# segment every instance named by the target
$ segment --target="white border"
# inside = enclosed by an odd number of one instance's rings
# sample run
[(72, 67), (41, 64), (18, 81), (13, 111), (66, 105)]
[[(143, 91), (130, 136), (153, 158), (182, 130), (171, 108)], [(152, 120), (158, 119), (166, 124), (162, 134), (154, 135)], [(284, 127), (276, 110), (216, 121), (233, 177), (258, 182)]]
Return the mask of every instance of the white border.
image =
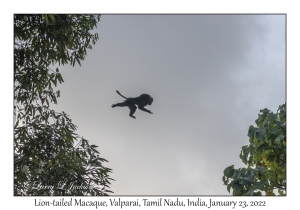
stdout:
[[(296, 178), (299, 173), (298, 149), (299, 135), (296, 136), (298, 127), (299, 107), (299, 60), (300, 41), (299, 26), (300, 19), (298, 5), (297, 1), (259, 1), (255, 0), (247, 1), (236, 0), (202, 1), (180, 0), (166, 1), (156, 0), (148, 1), (134, 0), (124, 1), (120, 0), (116, 1), (112, 0), (100, 1), (60, 1), (56, 0), (43, 2), (35, 0), (23, 1), (18, 0), (7, 3), (1, 3), (1, 55), (1, 68), (0, 72), (1, 84), (1, 118), (0, 122), (1, 136), (1, 176), (2, 180), (1, 185), (1, 206), (8, 209), (14, 208), (30, 208), (34, 206), (34, 199), (53, 200), (53, 197), (13, 197), (13, 146), (12, 142), (13, 130), (13, 122), (12, 118), (13, 108), (13, 71), (12, 67), (13, 59), (13, 13), (20, 13), (88, 13), (113, 14), (120, 13), (124, 14), (133, 13), (164, 14), (193, 13), (197, 14), (202, 13), (236, 13), (240, 14), (245, 13), (287, 13), (287, 86), (287, 114), (288, 124), (287, 135), (290, 141), (288, 143), (288, 186), (287, 190), (288, 196), (283, 198), (259, 197), (217, 197), (219, 196), (211, 197), (204, 196), (199, 198), (206, 200), (212, 199), (230, 201), (230, 200), (251, 202), (251, 200), (262, 201), (267, 201), (267, 206), (263, 209), (274, 209), (274, 207), (287, 207), (292, 208), (298, 206), (296, 198), (299, 185)], [(104, 198), (90, 197), (80, 197), (84, 200), (106, 200), (117, 197)], [(128, 200), (143, 199), (143, 197), (128, 197), (121, 197), (124, 201)], [(105, 209), (120, 209), (120, 207), (109, 207)], [(177, 197), (163, 197), (164, 199), (169, 198), (176, 200)], [(160, 197), (152, 197), (146, 197), (154, 200)], [(179, 197), (179, 199), (186, 199), (189, 197)], [(56, 207), (56, 209), (65, 208), (69, 207)], [(135, 209), (128, 207), (122, 207), (126, 209)], [(162, 207), (168, 209), (172, 207)]]

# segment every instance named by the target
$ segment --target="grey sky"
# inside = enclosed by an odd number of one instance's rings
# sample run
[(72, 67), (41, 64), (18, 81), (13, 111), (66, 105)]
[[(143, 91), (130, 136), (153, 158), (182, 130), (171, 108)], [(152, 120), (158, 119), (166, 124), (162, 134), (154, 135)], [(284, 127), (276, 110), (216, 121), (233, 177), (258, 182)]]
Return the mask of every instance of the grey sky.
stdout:
[[(285, 16), (247, 15), (103, 15), (97, 29), (100, 39), (88, 54), (81, 67), (77, 66), (73, 67), (68, 66), (60, 67), (65, 83), (59, 86), (61, 93), (57, 109), (65, 111), (79, 128), (77, 133), (99, 146), (100, 156), (108, 160), (107, 167), (113, 169), (112, 178), (116, 179), (111, 188), (115, 195), (229, 195), (221, 180), (224, 168), (233, 164), (237, 167), (243, 166), (239, 156), (241, 147), (248, 143), (247, 131), (249, 126), (254, 123), (260, 109), (266, 108), (276, 111), (279, 105), (285, 102)], [(137, 119), (130, 118), (128, 108), (117, 107), (112, 109), (111, 104), (124, 101), (116, 92), (118, 90), (127, 97), (134, 97), (144, 93), (150, 94), (154, 99), (153, 105), (146, 107), (154, 113), (153, 115), (137, 110), (135, 115)]]

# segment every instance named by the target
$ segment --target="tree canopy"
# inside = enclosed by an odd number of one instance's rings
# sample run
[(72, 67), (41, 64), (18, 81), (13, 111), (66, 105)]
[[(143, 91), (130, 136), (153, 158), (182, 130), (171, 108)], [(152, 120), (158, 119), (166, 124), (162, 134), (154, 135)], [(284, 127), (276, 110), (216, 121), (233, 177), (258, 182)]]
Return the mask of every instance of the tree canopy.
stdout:
[(59, 72), (59, 65), (74, 65), (85, 59), (87, 49), (91, 49), (98, 39), (98, 34), (90, 33), (100, 20), (100, 15), (43, 15), (15, 14), (14, 19), (14, 195), (108, 195), (110, 182), (109, 174), (113, 171), (102, 164), (108, 161), (100, 157), (95, 145), (90, 145), (87, 140), (75, 133), (77, 127), (65, 112), (60, 113), (50, 108), (57, 104), (57, 100), (60, 96), (60, 91), (55, 89), (58, 83), (65, 82)]
[(280, 195), (286, 195), (286, 104), (283, 105), (279, 106), (277, 113), (274, 113), (267, 109), (260, 110), (260, 114), (255, 122), (257, 126), (250, 125), (248, 133), (249, 141), (249, 145), (243, 146), (240, 155), (242, 162), (249, 166), (245, 168), (234, 169), (233, 164), (224, 170), (223, 182), (227, 187), (228, 193), (232, 188), (232, 195), (262, 195), (262, 191), (264, 191), (266, 195), (275, 195), (274, 189)]

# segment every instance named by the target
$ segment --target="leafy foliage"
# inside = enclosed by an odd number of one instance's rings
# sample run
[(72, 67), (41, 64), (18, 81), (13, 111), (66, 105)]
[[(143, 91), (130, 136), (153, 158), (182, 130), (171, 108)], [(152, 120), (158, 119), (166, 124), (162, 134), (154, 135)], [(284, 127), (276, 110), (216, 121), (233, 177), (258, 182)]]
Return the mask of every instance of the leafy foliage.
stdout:
[(275, 195), (274, 190), (276, 188), (279, 195), (286, 195), (286, 104), (280, 105), (276, 114), (267, 109), (260, 110), (260, 113), (256, 121), (257, 127), (250, 125), (248, 133), (250, 144), (242, 147), (240, 158), (249, 167), (245, 168), (234, 169), (234, 165), (227, 167), (224, 171), (223, 181), (226, 186), (229, 193), (231, 188), (233, 191), (233, 195), (262, 195), (261, 191), (264, 191), (266, 195)]
[(14, 195), (108, 195), (109, 191), (111, 169), (107, 168), (101, 164), (107, 160), (100, 158), (95, 145), (90, 145), (87, 140), (79, 136), (75, 132), (77, 128), (66, 113), (58, 113), (49, 107), (57, 103), (57, 99), (60, 95), (60, 91), (52, 89), (64, 81), (58, 69), (52, 70), (49, 65), (63, 65), (67, 64), (74, 65), (85, 58), (87, 48), (92, 49), (91, 43), (95, 44), (99, 36), (90, 32), (100, 20), (100, 15), (26, 15), (14, 15), (14, 114), (15, 118), (14, 129)]

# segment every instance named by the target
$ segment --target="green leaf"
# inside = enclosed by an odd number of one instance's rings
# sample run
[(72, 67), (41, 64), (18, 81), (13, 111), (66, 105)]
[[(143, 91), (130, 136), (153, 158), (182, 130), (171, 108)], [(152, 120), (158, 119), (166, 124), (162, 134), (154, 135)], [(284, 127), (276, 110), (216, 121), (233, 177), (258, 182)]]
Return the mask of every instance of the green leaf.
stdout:
[(273, 143), (280, 144), (281, 144), (283, 139), (285, 138), (285, 136), (281, 134), (282, 135), (280, 135), (275, 138), (275, 142)]
[(230, 183), (227, 187), (227, 191), (230, 193), (231, 184), (230, 186)]
[(22, 173), (27, 173), (28, 167), (27, 165), (23, 165), (22, 169)]
[(222, 180), (225, 185), (227, 185), (227, 181), (225, 179), (225, 175), (223, 175)]
[(249, 190), (248, 191), (246, 194), (248, 196), (252, 196), (254, 192), (254, 189), (252, 188)]
[(54, 15), (50, 15), (52, 14), (48, 15), (48, 16), (54, 23), (55, 19)]
[(245, 180), (246, 180), (251, 183), (252, 183), (253, 179), (253, 176), (255, 176), (251, 173), (250, 173)]
[(243, 146), (242, 149), (243, 153), (245, 157), (248, 157), (250, 150), (249, 152), (248, 146)]
[(81, 67), (81, 64), (79, 58), (75, 57), (77, 58), (75, 58), (77, 62)]
[(266, 169), (262, 167), (258, 167), (258, 171), (261, 175), (265, 175)]
[(236, 182), (236, 183), (233, 184), (232, 187), (235, 192), (235, 193), (240, 194), (240, 192), (241, 192), (243, 188), (242, 185)]
[(268, 117), (269, 119), (269, 121), (273, 122), (274, 120), (275, 122), (278, 116), (277, 114), (271, 113), (270, 113)]
[(252, 124), (249, 128), (248, 132), (248, 136), (252, 139), (254, 138), (255, 130), (253, 125)]
[(17, 120), (15, 124), (14, 129), (16, 129), (19, 123), (19, 120)]
[(49, 25), (48, 16), (47, 15), (43, 15), (45, 19), (47, 25)]
[(267, 160), (272, 162), (272, 160), (273, 162), (276, 156), (272, 154), (270, 154), (269, 156), (268, 154)]
[(35, 108), (33, 108), (32, 111), (32, 115), (34, 118), (35, 114)]
[(268, 148), (268, 145), (266, 143), (262, 143), (257, 149), (257, 153), (259, 154), (263, 153), (261, 152)]
[(261, 142), (264, 142), (265, 139), (264, 132), (263, 130), (258, 130), (256, 134), (256, 138)]
[(26, 118), (26, 123), (28, 124), (30, 121), (30, 117), (28, 115)]
[(239, 184), (244, 185), (245, 186), (249, 184), (249, 183), (250, 182), (245, 179), (241, 179), (240, 181), (239, 179)]
[(253, 187), (256, 189), (259, 189), (263, 187), (267, 181), (267, 180), (263, 181), (262, 181), (255, 183)]
[(232, 177), (232, 176), (234, 172), (233, 167), (235, 166), (233, 165), (232, 165), (228, 167), (224, 170), (224, 175), (228, 177)]

